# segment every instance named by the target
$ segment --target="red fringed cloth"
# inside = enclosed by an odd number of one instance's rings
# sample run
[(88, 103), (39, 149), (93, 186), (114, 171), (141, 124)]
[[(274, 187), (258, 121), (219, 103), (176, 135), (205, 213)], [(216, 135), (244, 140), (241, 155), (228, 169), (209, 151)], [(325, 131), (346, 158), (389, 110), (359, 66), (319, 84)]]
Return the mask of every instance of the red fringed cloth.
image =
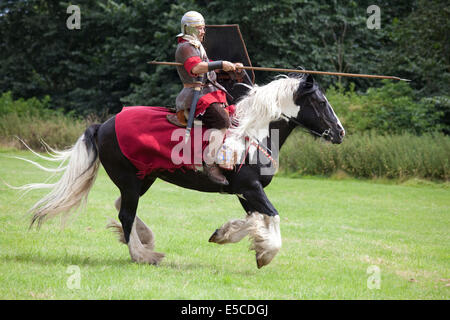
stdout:
[[(171, 172), (177, 169), (195, 170), (202, 166), (203, 152), (208, 143), (208, 137), (204, 136), (206, 128), (194, 126), (191, 131), (191, 136), (187, 144), (184, 143), (185, 128), (178, 127), (168, 122), (166, 116), (169, 112), (167, 108), (161, 107), (133, 106), (135, 107), (124, 107), (121, 112), (116, 115), (115, 123), (115, 127), (117, 138), (121, 151), (132, 163), (138, 170), (137, 176), (142, 179), (147, 175), (154, 171), (166, 170)], [(235, 107), (230, 105), (229, 110), (233, 113)]]
[(204, 95), (200, 98), (198, 102), (196, 107), (195, 114), (196, 118), (199, 115), (203, 115), (207, 108), (213, 103), (227, 103), (226, 96), (225, 92), (224, 92), (220, 90), (216, 90), (218, 91), (211, 92)]

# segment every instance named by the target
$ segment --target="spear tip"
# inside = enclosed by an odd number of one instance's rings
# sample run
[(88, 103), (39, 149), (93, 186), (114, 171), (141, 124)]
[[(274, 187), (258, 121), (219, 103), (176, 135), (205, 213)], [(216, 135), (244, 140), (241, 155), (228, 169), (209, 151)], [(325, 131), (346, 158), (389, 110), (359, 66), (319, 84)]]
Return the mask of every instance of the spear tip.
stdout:
[(410, 82), (413, 81), (408, 79), (402, 78), (401, 78), (394, 76), (389, 76), (391, 77), (387, 77), (394, 80), (403, 81)]

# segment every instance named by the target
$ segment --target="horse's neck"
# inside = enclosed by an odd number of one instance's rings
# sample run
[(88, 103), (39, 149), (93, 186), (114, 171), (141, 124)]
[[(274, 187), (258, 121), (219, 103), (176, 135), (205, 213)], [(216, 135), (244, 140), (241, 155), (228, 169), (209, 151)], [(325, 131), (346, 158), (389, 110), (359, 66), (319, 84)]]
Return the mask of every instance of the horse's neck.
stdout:
[(293, 94), (298, 87), (299, 79), (281, 78), (261, 87), (254, 87), (241, 101), (236, 104), (235, 120), (238, 125), (231, 129), (232, 133), (238, 137), (246, 136), (260, 141), (268, 135), (267, 128), (270, 122), (280, 118), (283, 113), (289, 116), (294, 116), (298, 113), (298, 109), (293, 100)]
[(291, 133), (294, 127), (290, 125), (287, 121), (283, 120), (279, 120), (270, 123), (269, 130), (270, 136), (268, 137), (272, 138), (272, 130), (278, 130), (279, 148), (280, 150), (283, 145), (288, 137)]

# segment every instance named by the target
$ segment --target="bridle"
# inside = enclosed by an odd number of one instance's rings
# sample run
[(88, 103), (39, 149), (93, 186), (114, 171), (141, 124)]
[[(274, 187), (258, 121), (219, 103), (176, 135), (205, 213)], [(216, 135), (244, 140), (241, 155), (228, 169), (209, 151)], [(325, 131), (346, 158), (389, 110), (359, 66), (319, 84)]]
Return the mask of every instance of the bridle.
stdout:
[[(322, 134), (321, 134), (316, 131), (309, 128), (308, 128), (298, 121), (296, 117), (286, 115), (285, 113), (282, 113), (282, 116), (286, 118), (288, 121), (293, 123), (304, 131), (318, 137), (323, 138), (330, 136), (331, 132), (331, 128), (326, 129)], [(318, 111), (315, 105), (311, 103), (311, 106), (313, 109), (317, 117), (322, 120), (326, 123), (328, 124), (328, 123)], [(314, 85), (313, 89), (303, 94), (308, 94), (308, 95), (314, 92), (319, 88), (315, 86)]]

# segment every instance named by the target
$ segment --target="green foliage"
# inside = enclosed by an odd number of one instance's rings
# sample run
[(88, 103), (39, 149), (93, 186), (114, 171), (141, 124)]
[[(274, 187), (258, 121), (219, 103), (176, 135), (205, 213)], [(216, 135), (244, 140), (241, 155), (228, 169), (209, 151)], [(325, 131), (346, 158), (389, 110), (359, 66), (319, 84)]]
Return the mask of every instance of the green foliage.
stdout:
[(435, 96), (428, 98), (422, 98), (421, 101), (422, 103), (432, 105), (434, 106), (434, 112), (440, 115), (437, 126), (439, 126), (445, 134), (450, 134), (450, 96)]
[[(257, 66), (292, 67), (303, 66), (308, 69), (363, 73), (385, 73), (412, 79), (411, 87), (406, 84), (354, 78), (319, 77), (318, 81), (327, 89), (327, 95), (350, 136), (367, 131), (398, 135), (405, 131), (415, 135), (438, 131), (450, 134), (449, 63), (448, 19), (449, 9), (443, 1), (376, 1), (381, 9), (381, 29), (369, 30), (366, 25), (367, 8), (374, 1), (328, 1), (284, 0), (269, 2), (260, 0), (249, 2), (231, 0), (227, 1), (182, 0), (174, 2), (147, 0), (81, 0), (77, 2), (81, 10), (81, 30), (67, 30), (66, 25), (68, 1), (27, 0), (1, 2), (0, 8), (0, 93), (8, 92), (0, 98), (1, 131), (2, 139), (19, 133), (15, 128), (33, 128), (20, 132), (36, 146), (40, 137), (47, 139), (37, 127), (52, 128), (50, 118), (64, 126), (74, 124), (73, 132), (81, 132), (82, 122), (71, 117), (61, 118), (53, 111), (58, 110), (79, 115), (114, 113), (119, 112), (123, 105), (172, 105), (181, 87), (176, 71), (173, 67), (147, 65), (148, 60), (173, 60), (180, 18), (187, 10), (198, 10), (204, 15), (208, 24), (239, 24), (253, 64)], [(274, 73), (256, 73), (258, 84), (268, 83), (273, 77)], [(57, 135), (63, 136), (60, 130), (52, 129), (47, 133), (55, 137), (54, 145), (65, 144), (74, 137), (57, 143)], [(39, 123), (38, 117), (48, 122)]]
[(334, 145), (326, 143), (319, 143), (316, 139), (296, 131), (287, 141), (280, 154), (280, 164), (282, 172), (303, 175), (315, 175), (330, 176), (338, 172), (344, 172), (354, 177), (371, 178), (394, 178), (403, 180), (415, 177), (429, 179), (450, 180), (450, 137), (439, 134), (426, 134), (422, 136), (418, 136), (406, 133), (399, 135), (386, 136), (370, 132), (362, 134), (347, 136), (341, 145)]
[[(173, 60), (176, 43), (174, 36), (178, 33), (181, 15), (188, 10), (198, 10), (204, 15), (208, 24), (239, 24), (253, 64), (257, 66), (292, 67), (302, 66), (308, 69), (362, 73), (388, 73), (412, 79), (417, 101), (422, 98), (447, 95), (449, 80), (448, 9), (442, 2), (417, 0), (392, 2), (376, 1), (381, 9), (381, 29), (371, 30), (366, 27), (367, 8), (373, 1), (284, 0), (269, 2), (260, 0), (248, 2), (232, 0), (228, 1), (180, 0), (175, 2), (146, 0), (81, 0), (77, 2), (81, 12), (81, 30), (68, 30), (66, 25), (68, 1), (27, 0), (1, 2), (0, 8), (0, 92), (11, 91), (14, 98), (51, 97), (50, 106), (83, 115), (94, 113), (117, 113), (124, 105), (173, 105), (175, 97), (181, 87), (176, 71), (173, 67), (151, 66), (145, 63), (149, 60)], [(347, 88), (353, 80), (357, 92), (365, 92), (370, 87), (379, 86), (380, 82), (374, 80), (328, 77), (323, 76), (318, 81), (326, 88), (337, 82)], [(256, 74), (258, 83), (267, 83), (275, 74), (260, 72)]]
[(55, 114), (45, 118), (34, 116), (21, 117), (14, 113), (0, 116), (0, 145), (12, 147), (18, 149), (24, 149), (23, 144), (15, 138), (18, 137), (34, 150), (45, 151), (42, 141), (53, 147), (61, 150), (71, 147), (86, 129), (87, 125), (85, 121), (75, 119), (71, 117)]
[(60, 148), (65, 148), (71, 146), (75, 142), (85, 129), (86, 125), (85, 121), (76, 118), (72, 115), (68, 114), (63, 114), (63, 112), (49, 109), (50, 98), (48, 96), (41, 100), (35, 98), (14, 100), (10, 92), (7, 92), (0, 96), (0, 144), (20, 148), (25, 148), (15, 137), (19, 137), (35, 150), (44, 150), (41, 139), (53, 147)]
[(35, 98), (25, 99), (21, 98), (17, 100), (14, 100), (11, 92), (5, 92), (0, 97), (0, 117), (9, 114), (13, 113), (20, 117), (29, 116), (46, 117), (53, 111), (49, 109), (50, 100), (50, 96), (46, 96), (41, 100)]
[(392, 25), (390, 29), (390, 37), (395, 45), (392, 50), (386, 51), (385, 62), (384, 64), (387, 72), (393, 72), (401, 74), (405, 77), (413, 80), (412, 85), (422, 96), (426, 96), (448, 94), (448, 89), (450, 85), (450, 40), (449, 36), (450, 22), (450, 9), (448, 2), (440, 0), (418, 0), (414, 10), (404, 19), (397, 19)]
[[(362, 73), (378, 73), (384, 50), (390, 44), (386, 33), (382, 30), (369, 30), (366, 26), (367, 15), (366, 10), (374, 1), (330, 1), (282, 0), (269, 2), (265, 1), (255, 1), (242, 3), (242, 1), (212, 1), (208, 7), (208, 17), (215, 23), (239, 23), (247, 43), (249, 54), (254, 64), (260, 66), (288, 67), (295, 68), (303, 65), (306, 69), (317, 70)], [(344, 84), (348, 84), (349, 78), (328, 77), (320, 78), (321, 84), (326, 87), (337, 81)], [(257, 77), (258, 81), (265, 82), (272, 78), (273, 74), (265, 72), (258, 72)], [(366, 80), (356, 80), (359, 86), (366, 88), (374, 83)], [(396, 11), (396, 14), (407, 14), (409, 10)], [(387, 12), (383, 17), (389, 18), (391, 14)], [(216, 17), (217, 11), (222, 13)]]
[(342, 86), (332, 86), (327, 91), (327, 97), (335, 110), (348, 133), (360, 133), (366, 131), (374, 131), (386, 134), (399, 134), (405, 131), (416, 134), (422, 134), (427, 132), (442, 131), (447, 132), (450, 128), (450, 126), (444, 122), (450, 111), (449, 100), (447, 96), (432, 98), (424, 98), (419, 101), (415, 100), (414, 92), (407, 82), (394, 82), (387, 80), (383, 80), (383, 86), (378, 88), (369, 88), (365, 94), (359, 94), (354, 90), (355, 86), (351, 85), (348, 91), (344, 90)]

